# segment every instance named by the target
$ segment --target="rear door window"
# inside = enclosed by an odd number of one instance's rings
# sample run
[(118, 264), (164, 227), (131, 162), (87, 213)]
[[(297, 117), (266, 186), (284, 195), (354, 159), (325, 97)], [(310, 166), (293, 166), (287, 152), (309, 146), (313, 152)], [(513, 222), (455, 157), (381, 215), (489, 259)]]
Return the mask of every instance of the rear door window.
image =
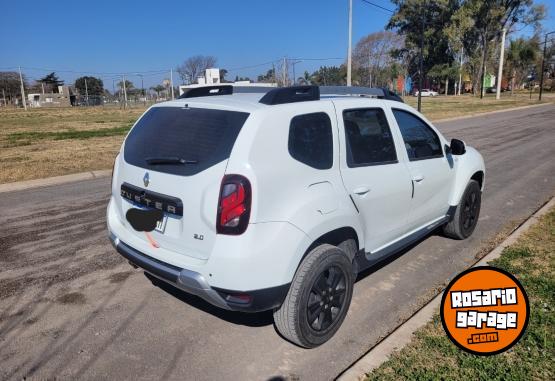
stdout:
[(300, 115), (293, 117), (290, 124), (288, 148), (291, 156), (296, 160), (316, 169), (330, 169), (333, 164), (333, 139), (331, 125), (331, 121), (328, 115), (322, 112)]
[(343, 113), (347, 147), (347, 165), (350, 167), (356, 167), (385, 164), (397, 163), (397, 156), (394, 142), (384, 111), (378, 108), (363, 109), (345, 110)]
[(150, 170), (178, 175), (189, 176), (196, 174), (224, 160), (228, 159), (236, 139), (249, 114), (241, 112), (197, 108), (179, 107), (153, 107), (138, 121), (126, 139), (124, 150), (124, 158), (127, 163)]

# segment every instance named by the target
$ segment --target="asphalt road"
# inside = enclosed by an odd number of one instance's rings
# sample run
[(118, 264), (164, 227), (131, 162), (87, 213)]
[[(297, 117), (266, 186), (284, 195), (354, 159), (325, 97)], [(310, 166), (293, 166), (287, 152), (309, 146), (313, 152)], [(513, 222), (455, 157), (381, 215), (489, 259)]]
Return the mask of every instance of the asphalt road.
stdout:
[(338, 334), (327, 344), (312, 350), (301, 349), (283, 340), (274, 330), (271, 313), (251, 315), (221, 311), (192, 296), (154, 286), (139, 270), (133, 270), (114, 251), (106, 239), (105, 212), (110, 179), (106, 178), (0, 195), (0, 379), (13, 379), (25, 377), (76, 379), (266, 379), (278, 377), (308, 380), (332, 379), (421, 307), (455, 275), (476, 261), (477, 255), (546, 202), (555, 193), (555, 106), (551, 105), (438, 124), (446, 137), (456, 137), (479, 149), (485, 158), (487, 171), (481, 218), (473, 237), (464, 241), (454, 241), (434, 234), (393, 260), (359, 277), (348, 316)]

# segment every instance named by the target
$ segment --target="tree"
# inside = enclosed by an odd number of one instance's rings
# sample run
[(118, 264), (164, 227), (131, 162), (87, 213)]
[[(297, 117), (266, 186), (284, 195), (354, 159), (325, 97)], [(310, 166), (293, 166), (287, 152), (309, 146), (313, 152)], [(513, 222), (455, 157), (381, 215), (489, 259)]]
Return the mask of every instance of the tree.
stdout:
[(516, 84), (521, 85), (528, 73), (530, 66), (540, 57), (540, 50), (537, 38), (525, 39), (521, 37), (514, 40), (511, 40), (507, 51), (507, 67), (511, 82), (511, 95)]
[(335, 85), (345, 85), (346, 81), (346, 68), (344, 64), (339, 67), (335, 66), (323, 66), (313, 73), (310, 78), (312, 84), (317, 85), (322, 85), (326, 86)]
[(46, 91), (50, 91), (54, 93), (58, 93), (58, 86), (62, 86), (65, 82), (59, 79), (55, 72), (53, 72), (38, 80), (37, 82), (39, 82), (45, 85), (45, 86), (48, 90)]
[(353, 66), (360, 79), (360, 83), (370, 87), (375, 86), (386, 86), (396, 75), (400, 71), (399, 65), (393, 57), (392, 52), (401, 49), (404, 45), (403, 38), (391, 31), (382, 31), (370, 34), (360, 39), (355, 47), (353, 55)]
[[(127, 80), (125, 80), (125, 90), (128, 92), (133, 89), (134, 89), (134, 85), (131, 81)], [(117, 85), (122, 91), (124, 87), (123, 85), (124, 85), (123, 81), (121, 81), (117, 83)]]
[(160, 84), (155, 86), (154, 86), (150, 88), (152, 90), (156, 92), (158, 98), (160, 97), (160, 93), (166, 89), (166, 87)]
[(272, 68), (267, 71), (266, 74), (258, 75), (257, 80), (257, 82), (268, 83), (275, 82), (275, 70)]
[(458, 65), (452, 66), (448, 64), (440, 64), (432, 67), (427, 74), (431, 79), (437, 79), (441, 83), (442, 80), (445, 80), (445, 86), (444, 90), (446, 95), (448, 94), (449, 86), (449, 81), (453, 81), (457, 79), (459, 71)]
[[(17, 97), (21, 98), (21, 86), (19, 74), (18, 72), (13, 72), (10, 71), (6, 72), (0, 72), (0, 93), (2, 97), (6, 97), (11, 102)], [(28, 87), (25, 76), (23, 75), (24, 88)]]
[(250, 81), (250, 78), (248, 77), (241, 77), (237, 75), (236, 74), (235, 81), (235, 82), (244, 81)]
[(89, 76), (85, 76), (78, 78), (75, 82), (75, 87), (83, 97), (85, 95), (88, 93), (89, 96), (99, 96), (103, 95), (104, 91), (103, 82), (100, 78)]
[(423, 82), (426, 77), (426, 73), (434, 66), (440, 64), (452, 64), (454, 57), (449, 47), (449, 38), (446, 27), (450, 21), (452, 16), (460, 6), (460, 0), (391, 0), (396, 6), (396, 10), (385, 28), (395, 31), (404, 38), (404, 46), (393, 50), (394, 57), (405, 63), (409, 74), (413, 79), (419, 79), (419, 56), (421, 40), (423, 43)]
[(196, 55), (185, 60), (182, 65), (178, 66), (176, 69), (183, 83), (189, 84), (194, 83), (199, 76), (203, 75), (206, 69), (216, 66), (217, 58), (213, 56), (208, 56)]
[(480, 62), (477, 75), (480, 80), (480, 96), (483, 96), (483, 88), (485, 73), (485, 66), (489, 56), (491, 44), (497, 42), (504, 27), (509, 32), (516, 24), (530, 25), (532, 24), (537, 25), (545, 16), (545, 10), (543, 6), (538, 6), (534, 5), (532, 0), (464, 0), (459, 11), (464, 13), (465, 17), (471, 17), (473, 21), (473, 25), (471, 27), (478, 38), (476, 40), (476, 48), (469, 52), (476, 54), (479, 50), (480, 54)]
[(226, 81), (225, 77), (228, 73), (229, 72), (225, 69), (220, 69), (219, 71), (220, 81), (221, 83), (225, 83), (229, 81)]

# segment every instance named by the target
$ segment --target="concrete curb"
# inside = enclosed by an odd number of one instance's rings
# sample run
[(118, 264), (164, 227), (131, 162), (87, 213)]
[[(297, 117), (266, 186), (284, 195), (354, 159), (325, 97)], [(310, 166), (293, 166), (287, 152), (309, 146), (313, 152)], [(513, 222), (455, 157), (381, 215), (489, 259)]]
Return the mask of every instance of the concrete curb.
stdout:
[(10, 183), (4, 184), (0, 184), (0, 193), (10, 192), (42, 187), (64, 184), (66, 183), (93, 179), (111, 176), (112, 170), (99, 170), (95, 171), (92, 171), (46, 178)]
[[(362, 380), (367, 373), (378, 367), (387, 360), (393, 352), (400, 350), (411, 341), (415, 331), (430, 321), (440, 305), (442, 297), (443, 290), (409, 319), (398, 327), (388, 336), (380, 342), (354, 364), (340, 375), (337, 379), (341, 381)], [(552, 197), (548, 202), (530, 217), (506, 238), (503, 242), (472, 266), (473, 267), (486, 265), (491, 261), (499, 257), (505, 248), (515, 243), (520, 236), (524, 233), (532, 226), (555, 205), (555, 197)]]
[(512, 108), (497, 110), (486, 112), (478, 113), (467, 115), (458, 116), (458, 117), (440, 119), (436, 120), (430, 120), (434, 123), (440, 123), (459, 120), (464, 119), (495, 114), (512, 111), (522, 110), (532, 108), (540, 107), (548, 105), (552, 105), (555, 103), (549, 102), (545, 103), (537, 104), (533, 105), (521, 106)]

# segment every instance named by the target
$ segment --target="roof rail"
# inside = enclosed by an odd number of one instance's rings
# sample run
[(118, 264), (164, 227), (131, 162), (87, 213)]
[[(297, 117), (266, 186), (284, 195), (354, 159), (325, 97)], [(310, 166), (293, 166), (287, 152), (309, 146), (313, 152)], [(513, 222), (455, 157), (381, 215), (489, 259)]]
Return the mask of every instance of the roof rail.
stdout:
[(183, 94), (179, 96), (179, 99), (197, 97), (211, 96), (220, 95), (229, 95), (233, 94), (233, 86), (229, 85), (217, 85), (213, 86), (204, 86), (192, 88), (187, 89)]
[(384, 93), (383, 89), (379, 88), (375, 88), (354, 86), (320, 86), (321, 94), (332, 95), (343, 95), (360, 96), (383, 97)]
[(402, 98), (393, 92), (386, 88), (372, 88), (368, 87), (348, 86), (320, 86), (321, 94), (332, 95), (359, 96), (365, 96), (382, 99), (392, 100), (396, 101), (403, 102)]
[(319, 100), (320, 98), (320, 90), (318, 86), (292, 86), (290, 87), (276, 88), (267, 92), (258, 102), (269, 105), (273, 105), (297, 102)]
[(273, 105), (316, 100), (320, 100), (320, 94), (325, 95), (356, 96), (378, 98), (403, 102), (402, 98), (393, 92), (386, 88), (376, 88), (353, 86), (320, 86), (310, 85), (283, 87), (279, 88), (268, 86), (257, 86), (255, 87), (227, 85), (202, 86), (188, 89), (178, 98), (186, 98), (210, 96), (221, 95), (230, 95), (236, 93), (259, 93), (264, 94), (258, 102), (268, 105)]

